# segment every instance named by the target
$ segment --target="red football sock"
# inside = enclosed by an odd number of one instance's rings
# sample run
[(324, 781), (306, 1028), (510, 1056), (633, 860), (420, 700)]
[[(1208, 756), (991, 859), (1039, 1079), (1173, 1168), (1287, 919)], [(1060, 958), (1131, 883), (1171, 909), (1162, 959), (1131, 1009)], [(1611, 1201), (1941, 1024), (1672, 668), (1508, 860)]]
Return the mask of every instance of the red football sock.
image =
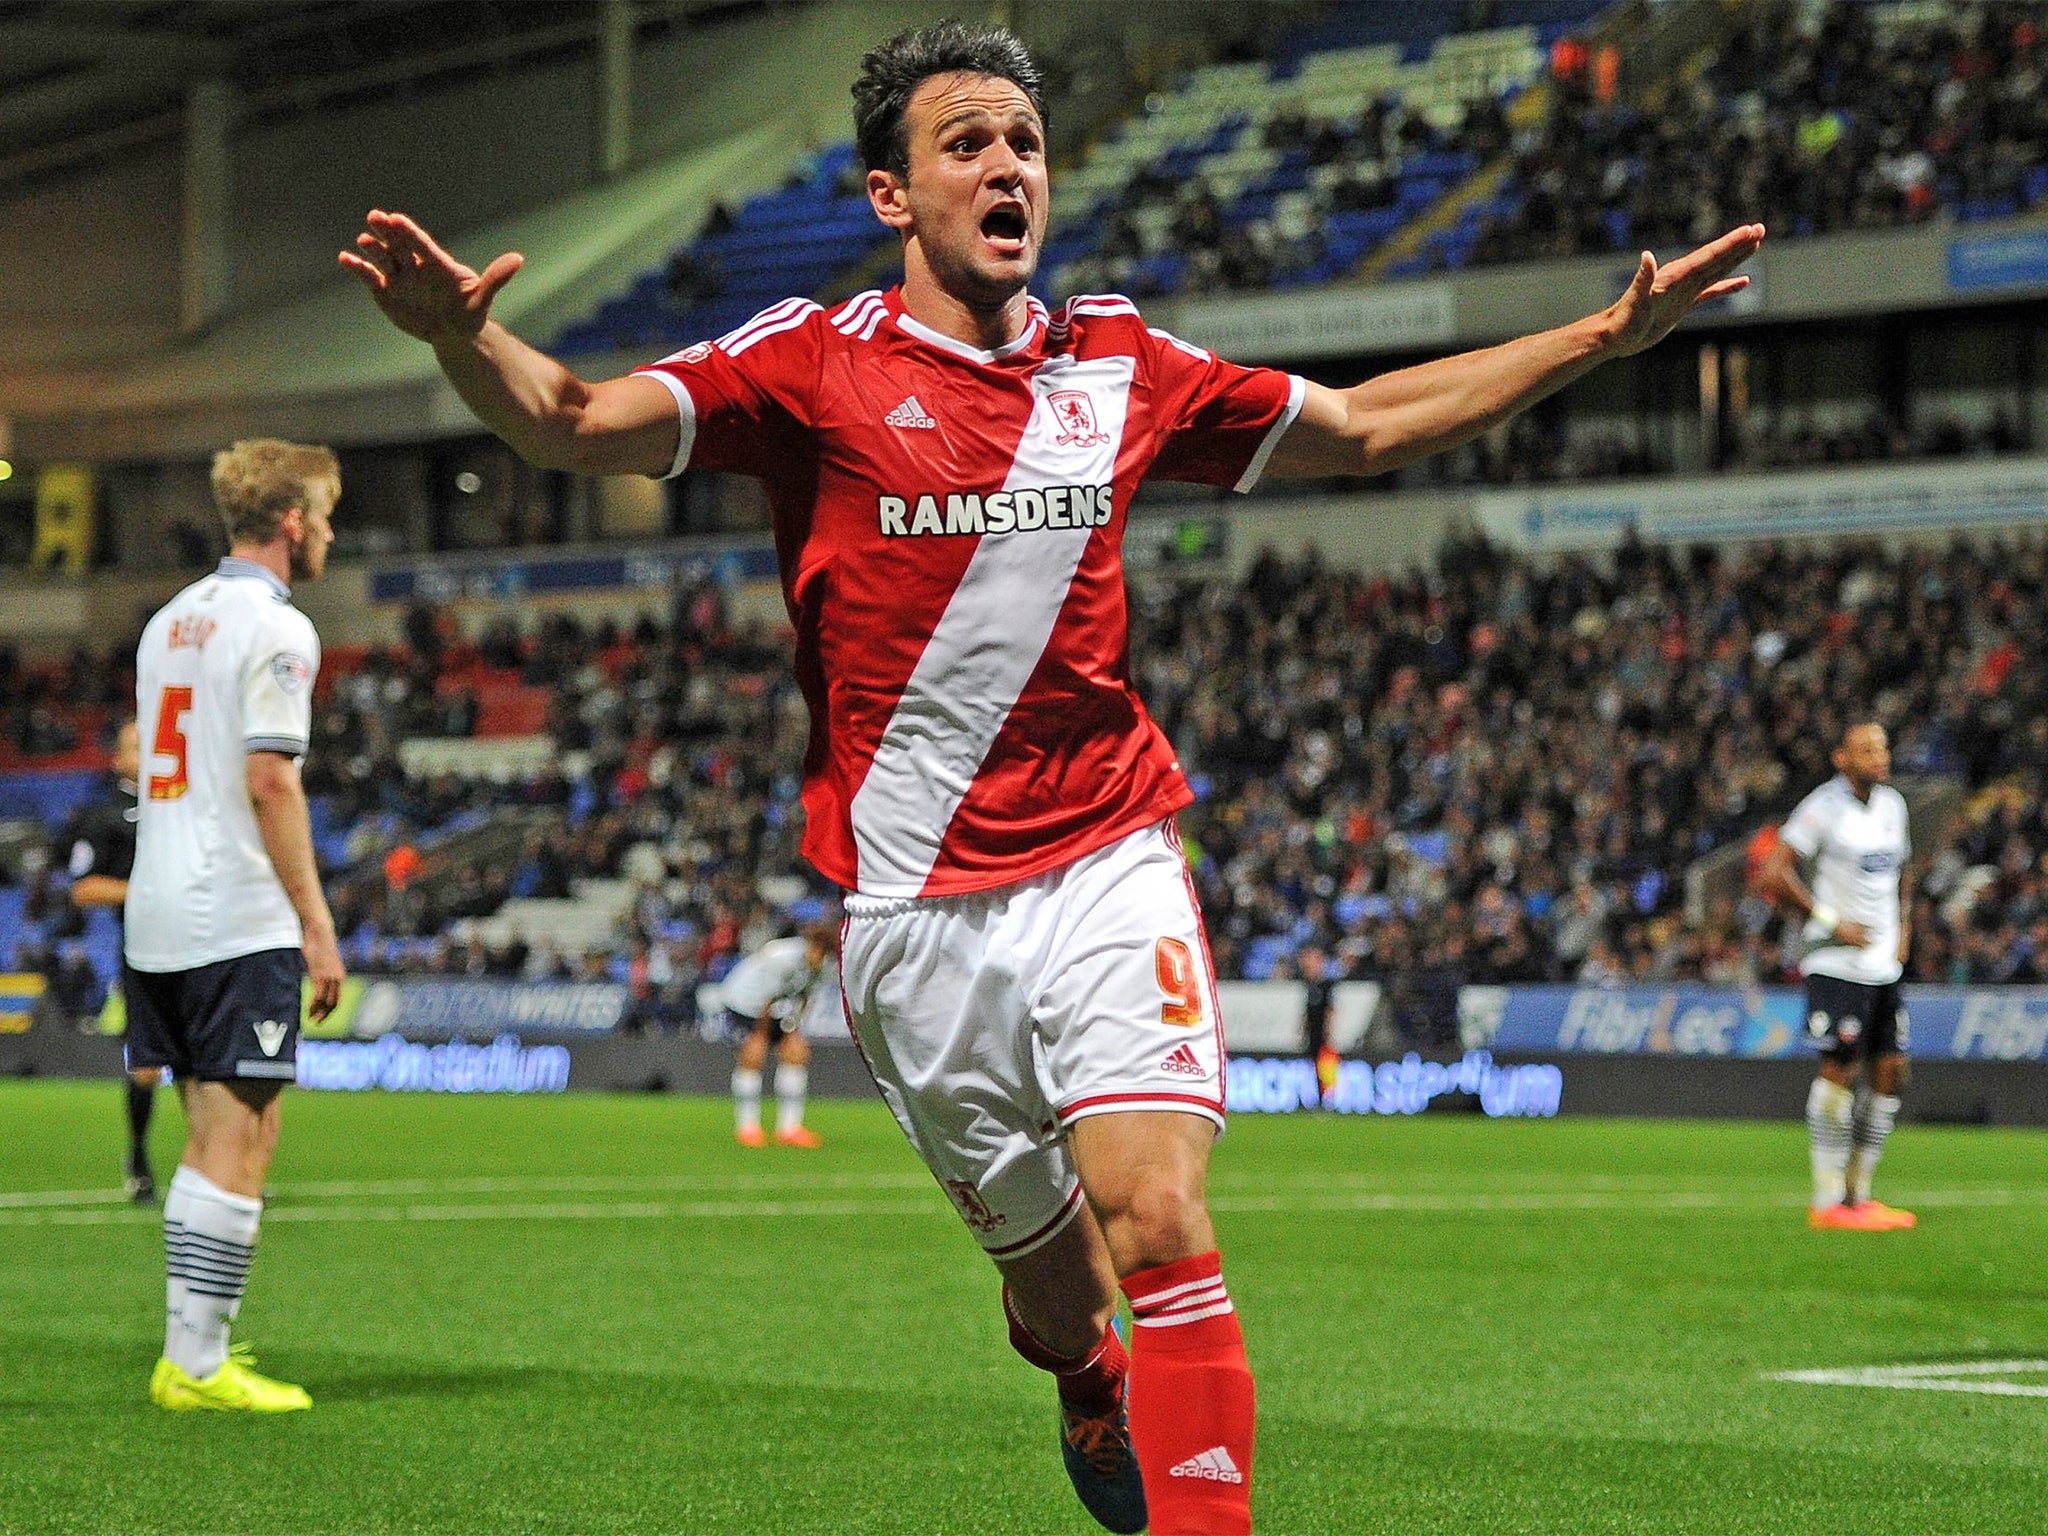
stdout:
[(1056, 1376), (1060, 1398), (1088, 1415), (1112, 1411), (1120, 1398), (1129, 1369), (1129, 1355), (1113, 1329), (1106, 1329), (1101, 1341), (1093, 1349), (1078, 1357), (1061, 1356), (1044, 1345), (1021, 1321), (1009, 1288), (1004, 1286), (1003, 1300), (1012, 1348), (1029, 1363)]
[(1255, 1392), (1240, 1326), (1220, 1274), (1220, 1255), (1213, 1251), (1129, 1275), (1121, 1285), (1134, 1310), (1130, 1413), (1134, 1446), (1143, 1476), (1153, 1536), (1247, 1536), (1251, 1529), (1250, 1491), (1255, 1427)]

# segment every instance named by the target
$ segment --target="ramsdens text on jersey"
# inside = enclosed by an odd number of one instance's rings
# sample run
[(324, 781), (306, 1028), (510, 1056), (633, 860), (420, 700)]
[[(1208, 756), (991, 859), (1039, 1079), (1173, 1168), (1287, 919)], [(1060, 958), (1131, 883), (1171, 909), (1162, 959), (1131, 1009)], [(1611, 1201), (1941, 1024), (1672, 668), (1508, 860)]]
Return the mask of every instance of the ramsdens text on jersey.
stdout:
[(984, 496), (977, 493), (948, 493), (943, 500), (930, 493), (911, 498), (883, 495), (877, 499), (878, 522), (884, 536), (987, 534), (1104, 527), (1111, 521), (1113, 505), (1111, 484), (1088, 486), (1057, 486), (1000, 491)]

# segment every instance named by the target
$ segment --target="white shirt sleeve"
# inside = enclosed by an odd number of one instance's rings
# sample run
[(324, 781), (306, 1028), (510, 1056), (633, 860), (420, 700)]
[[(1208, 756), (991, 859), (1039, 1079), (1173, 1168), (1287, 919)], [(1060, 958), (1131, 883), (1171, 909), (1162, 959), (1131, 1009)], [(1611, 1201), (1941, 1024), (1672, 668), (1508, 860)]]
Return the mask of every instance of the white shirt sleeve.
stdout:
[(298, 758), (306, 754), (310, 740), (312, 697), (320, 660), (318, 642), (310, 623), (294, 609), (280, 608), (277, 622), (266, 626), (245, 660), (241, 687), (242, 721), (245, 746), (248, 751), (271, 751)]
[(1839, 802), (1827, 785), (1812, 792), (1799, 803), (1781, 830), (1780, 840), (1804, 860), (1814, 858), (1833, 827)]

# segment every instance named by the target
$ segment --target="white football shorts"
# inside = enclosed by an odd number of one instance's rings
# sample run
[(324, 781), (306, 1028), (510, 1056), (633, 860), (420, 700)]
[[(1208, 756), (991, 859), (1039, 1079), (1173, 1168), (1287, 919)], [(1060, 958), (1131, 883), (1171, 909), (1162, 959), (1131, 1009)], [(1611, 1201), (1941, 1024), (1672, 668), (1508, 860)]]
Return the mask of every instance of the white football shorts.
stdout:
[(991, 1257), (1019, 1257), (1054, 1237), (1079, 1208), (1083, 1192), (1064, 1140), (1066, 1128), (1085, 1116), (1123, 1111), (1179, 1111), (1224, 1123), (1224, 1045), (1212, 964), (1182, 849), (1171, 821), (1138, 831), (1056, 870), (1012, 885), (966, 895), (919, 898), (846, 897), (840, 970), (849, 1025), (889, 1108)]

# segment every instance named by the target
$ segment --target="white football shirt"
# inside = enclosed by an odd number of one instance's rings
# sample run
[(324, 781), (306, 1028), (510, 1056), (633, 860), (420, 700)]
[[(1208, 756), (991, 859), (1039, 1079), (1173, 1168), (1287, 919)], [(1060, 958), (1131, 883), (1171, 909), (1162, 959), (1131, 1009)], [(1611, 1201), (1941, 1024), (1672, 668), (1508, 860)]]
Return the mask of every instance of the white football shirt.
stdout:
[(726, 1008), (751, 1022), (758, 1021), (764, 1012), (774, 1006), (777, 1017), (792, 1017), (822, 974), (822, 966), (814, 967), (808, 961), (806, 939), (795, 936), (771, 941), (735, 965), (720, 985)]
[(139, 783), (136, 857), (125, 907), (125, 954), (130, 967), (150, 973), (181, 971), (267, 950), (301, 947), (302, 928), (265, 849), (247, 786), (246, 755), (260, 749), (303, 758), (309, 743), (312, 695), (321, 655), (313, 625), (290, 601), (289, 589), (261, 564), (229, 557), (213, 573), (183, 590), (149, 620), (137, 654), (137, 719), (143, 753)]
[(1889, 785), (1874, 785), (1867, 802), (1857, 798), (1845, 777), (1838, 776), (1811, 792), (1795, 809), (1781, 831), (1781, 840), (1802, 858), (1815, 864), (1811, 889), (1817, 902), (1864, 926), (1872, 934), (1869, 944), (1859, 949), (1825, 942), (1827, 933), (1810, 920), (1803, 935), (1811, 948), (1801, 961), (1802, 974), (1827, 976), (1866, 985), (1882, 985), (1897, 981), (1903, 972), (1897, 953), (1901, 931), (1900, 878), (1911, 852), (1907, 806), (1902, 796)]

